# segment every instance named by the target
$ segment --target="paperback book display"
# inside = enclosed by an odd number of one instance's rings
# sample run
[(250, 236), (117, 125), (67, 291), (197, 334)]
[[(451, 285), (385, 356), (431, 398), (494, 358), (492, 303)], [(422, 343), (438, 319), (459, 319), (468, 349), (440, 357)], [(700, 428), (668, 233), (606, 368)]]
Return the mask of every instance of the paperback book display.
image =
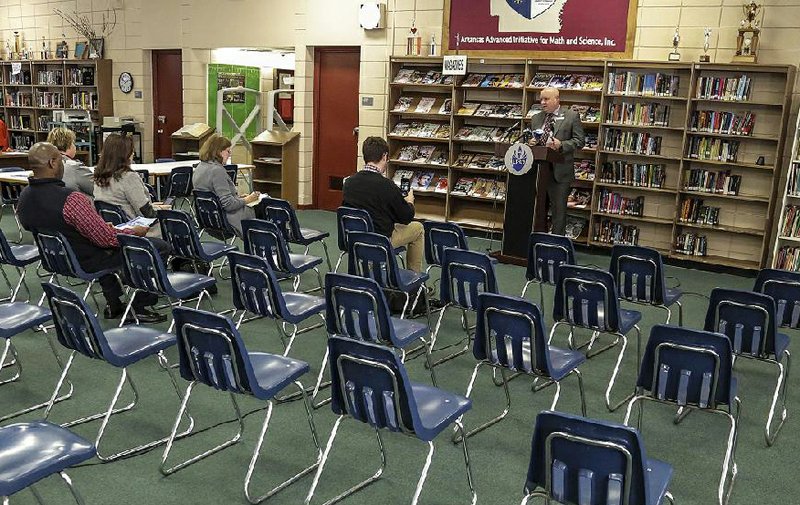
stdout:
[(524, 87), (524, 74), (492, 74), (474, 73), (468, 75), (462, 83), (462, 87), (500, 88), (511, 88), (513, 89)]
[(567, 207), (577, 209), (585, 209), (588, 207), (591, 200), (591, 191), (578, 188), (572, 188), (567, 200)]
[(608, 84), (608, 93), (633, 96), (677, 96), (680, 82), (680, 76), (662, 73), (643, 73), (632, 71), (627, 71), (619, 72), (610, 70)]
[(620, 160), (615, 160), (602, 163), (600, 178), (600, 182), (637, 187), (663, 188), (666, 175), (666, 165), (662, 164), (651, 164), (633, 163)]
[(581, 121), (587, 123), (599, 123), (600, 117), (600, 108), (596, 106), (586, 105), (573, 104), (569, 108), (579, 114)]
[(642, 217), (644, 209), (644, 196), (632, 197), (626, 197), (616, 192), (614, 192), (604, 187), (598, 194), (598, 200), (597, 211), (601, 213), (611, 214), (628, 215)]
[(628, 103), (630, 102), (616, 103), (612, 102), (608, 105), (606, 122), (612, 123), (639, 126), (669, 126), (670, 106), (660, 103)]
[(412, 123), (398, 122), (389, 135), (400, 137), (435, 138), (447, 139), (450, 135), (450, 126), (445, 124), (413, 122)]
[(594, 74), (566, 74), (544, 73), (536, 73), (529, 86), (536, 88), (540, 88), (551, 87), (560, 89), (575, 90), (601, 91), (603, 86), (603, 76)]
[(505, 200), (506, 190), (506, 185), (505, 181), (501, 181), (479, 177), (460, 177), (455, 183), (451, 192), (452, 195), (468, 196), (503, 201)]
[(752, 133), (755, 121), (755, 115), (749, 111), (742, 113), (727, 111), (701, 110), (703, 111), (694, 111), (691, 116), (690, 125), (690, 131), (708, 133), (718, 133), (732, 135), (750, 136)]
[(567, 215), (566, 218), (565, 232), (566, 236), (572, 239), (576, 239), (580, 237), (588, 226), (588, 220), (584, 218), (572, 215)]
[(730, 170), (715, 172), (703, 169), (692, 169), (687, 172), (686, 181), (684, 185), (684, 190), (730, 195), (738, 195), (741, 184), (741, 175), (732, 175)]
[(454, 137), (456, 140), (480, 142), (486, 142), (505, 143), (510, 144), (516, 141), (521, 136), (519, 124), (508, 127), (476, 126), (469, 126), (465, 126), (459, 129)]
[(604, 139), (604, 150), (611, 152), (616, 152), (632, 154), (651, 155), (659, 155), (661, 150), (662, 136), (654, 136), (649, 133), (632, 131), (611, 128), (606, 131), (606, 135)]
[[(437, 190), (441, 176), (432, 171), (399, 169), (394, 172), (393, 181), (396, 185), (400, 186), (403, 179), (407, 179), (411, 181), (411, 189), (417, 192), (433, 192)], [(444, 188), (446, 192), (446, 182)], [(445, 180), (446, 181), (446, 175), (444, 175)]]
[(699, 198), (687, 198), (682, 202), (679, 220), (680, 222), (714, 226), (719, 224), (720, 207), (715, 207), (705, 206), (703, 200)]
[(402, 96), (401, 95), (391, 111), (399, 113), (401, 112), (419, 114), (437, 114), (449, 116), (452, 99), (444, 99), (432, 97), (424, 97)]
[(453, 85), (453, 75), (441, 75), (441, 73), (433, 70), (427, 71), (420, 71), (413, 69), (401, 68), (398, 72), (393, 80), (393, 83), (398, 84), (442, 85)]
[(676, 253), (681, 254), (695, 256), (706, 256), (707, 252), (707, 236), (691, 233), (679, 234), (676, 241)]
[(752, 86), (752, 78), (744, 73), (742, 76), (729, 78), (721, 77), (699, 77), (697, 84), (697, 90), (696, 97), (701, 99), (731, 101), (744, 101), (749, 100)]
[(575, 179), (585, 181), (595, 181), (595, 173), (596, 169), (595, 162), (591, 160), (579, 160), (574, 162)]
[(638, 245), (639, 233), (639, 227), (632, 225), (625, 225), (621, 223), (606, 219), (602, 219), (594, 223), (593, 236), (593, 241), (606, 244), (615, 244)]
[(415, 163), (441, 165), (446, 165), (448, 161), (448, 153), (446, 149), (441, 148), (431, 145), (404, 145), (391, 160), (396, 161)]

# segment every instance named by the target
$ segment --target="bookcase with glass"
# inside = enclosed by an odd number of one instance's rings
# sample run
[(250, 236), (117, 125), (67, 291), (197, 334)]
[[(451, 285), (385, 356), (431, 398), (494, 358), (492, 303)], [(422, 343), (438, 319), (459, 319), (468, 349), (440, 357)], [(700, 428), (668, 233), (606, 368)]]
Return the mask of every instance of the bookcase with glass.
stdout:
[(575, 179), (567, 202), (568, 210), (566, 229), (566, 234), (579, 243), (586, 244), (589, 239), (589, 224), (592, 207), (592, 193), (596, 172), (596, 160), (600, 119), (600, 109), (604, 76), (604, 63), (600, 61), (542, 61), (528, 60), (528, 71), (530, 75), (527, 81), (525, 102), (526, 122), (541, 111), (539, 103), (541, 89), (552, 87), (559, 89), (560, 100), (561, 104), (576, 111), (580, 116), (585, 135), (585, 147), (580, 151), (575, 153)]
[[(5, 120), (9, 129), (11, 148), (19, 150), (28, 150), (35, 142), (45, 140), (51, 126), (65, 120), (71, 111), (87, 112), (95, 125), (99, 124), (102, 117), (113, 115), (113, 103), (111, 89), (111, 60), (40, 60), (38, 61), (0, 62), (0, 93), (3, 98), (0, 114)], [(78, 156), (88, 157), (89, 153), (79, 149)], [(19, 72), (14, 71), (15, 63), (20, 65)]]

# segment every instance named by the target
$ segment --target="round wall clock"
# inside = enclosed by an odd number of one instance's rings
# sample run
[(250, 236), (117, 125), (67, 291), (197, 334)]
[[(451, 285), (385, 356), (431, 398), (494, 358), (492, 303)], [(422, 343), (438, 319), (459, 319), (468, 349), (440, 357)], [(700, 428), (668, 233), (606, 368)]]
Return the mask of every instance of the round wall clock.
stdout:
[(133, 89), (134, 84), (132, 75), (128, 72), (122, 72), (119, 76), (118, 83), (120, 90), (124, 93), (130, 93)]

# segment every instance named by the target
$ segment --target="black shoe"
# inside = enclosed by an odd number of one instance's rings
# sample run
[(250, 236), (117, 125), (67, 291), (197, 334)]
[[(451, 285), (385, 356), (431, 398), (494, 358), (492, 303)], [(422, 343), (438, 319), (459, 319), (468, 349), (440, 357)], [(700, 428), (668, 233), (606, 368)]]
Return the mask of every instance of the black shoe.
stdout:
[(122, 316), (125, 308), (122, 304), (107, 304), (104, 309), (103, 314), (104, 319), (116, 319)]
[(125, 320), (125, 324), (135, 323), (138, 318), (139, 323), (154, 324), (163, 322), (167, 320), (167, 316), (146, 308), (137, 308), (132, 310), (135, 311), (135, 316), (130, 312)]

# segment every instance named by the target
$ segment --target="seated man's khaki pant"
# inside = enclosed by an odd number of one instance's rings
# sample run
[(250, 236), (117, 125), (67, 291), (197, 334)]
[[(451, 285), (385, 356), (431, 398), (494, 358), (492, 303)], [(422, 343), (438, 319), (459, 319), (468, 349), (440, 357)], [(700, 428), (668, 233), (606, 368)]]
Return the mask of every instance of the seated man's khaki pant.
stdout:
[(422, 224), (417, 221), (413, 221), (407, 225), (396, 224), (391, 237), (391, 242), (393, 247), (407, 246), (406, 257), (406, 267), (416, 272), (421, 272), (421, 267), (424, 250), (424, 230)]

